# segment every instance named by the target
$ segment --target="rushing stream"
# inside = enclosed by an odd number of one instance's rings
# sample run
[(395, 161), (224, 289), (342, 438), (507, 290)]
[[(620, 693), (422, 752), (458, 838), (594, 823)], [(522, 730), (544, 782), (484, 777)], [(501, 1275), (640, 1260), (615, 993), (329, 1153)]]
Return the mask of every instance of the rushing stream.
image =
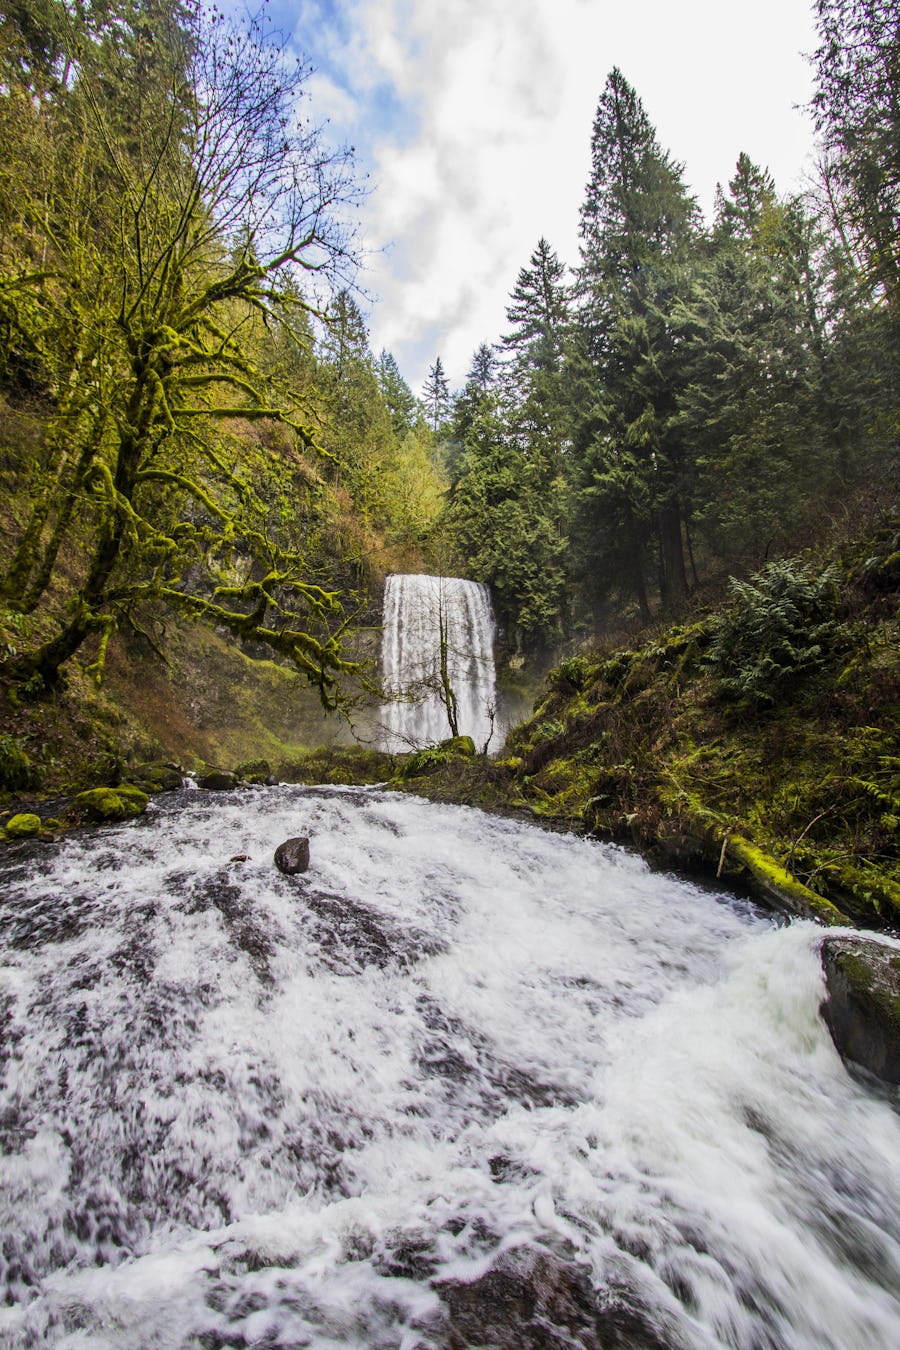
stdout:
[[(885, 1350), (900, 1343), (900, 1130), (892, 1103), (847, 1074), (817, 1013), (823, 987), (812, 925), (777, 926), (746, 903), (650, 872), (637, 857), (610, 847), (378, 790), (280, 788), (158, 798), (142, 820), (46, 845), (16, 844), (0, 856), (2, 1095), (0, 1346), (133, 1350), (254, 1346), (418, 1350), (468, 1346)], [(288, 879), (272, 867), (274, 845), (299, 832), (311, 836), (310, 872)]]

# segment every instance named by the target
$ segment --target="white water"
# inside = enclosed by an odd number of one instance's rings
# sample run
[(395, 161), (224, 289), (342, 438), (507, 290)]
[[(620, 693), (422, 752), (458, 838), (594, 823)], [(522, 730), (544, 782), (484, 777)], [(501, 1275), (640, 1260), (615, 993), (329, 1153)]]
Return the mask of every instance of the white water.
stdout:
[(452, 735), (446, 708), (441, 699), (440, 658), (440, 622), (442, 618), (446, 633), (448, 678), (458, 704), (459, 734), (470, 735), (480, 750), (492, 733), (491, 713), (495, 703), (494, 626), (489, 591), (483, 584), (463, 579), (420, 575), (394, 575), (387, 577), (383, 606), (382, 670), (385, 689), (394, 698), (382, 708), (383, 749), (401, 751), (436, 743)]
[[(272, 788), (156, 799), (142, 820), (52, 845), (16, 844), (0, 856), (2, 1066), (0, 1190), (0, 1346), (97, 1350), (166, 1350), (248, 1346), (421, 1350), (449, 1345), (440, 1278), (473, 1280), (513, 1251), (557, 1252), (592, 1285), (598, 1309), (639, 1308), (661, 1345), (687, 1350), (881, 1350), (900, 1343), (900, 1126), (891, 1105), (847, 1075), (816, 1012), (823, 987), (812, 925), (776, 928), (747, 905), (650, 872), (639, 859), (610, 847), (377, 790)], [(310, 873), (286, 879), (271, 864), (275, 844), (301, 831), (311, 837)]]

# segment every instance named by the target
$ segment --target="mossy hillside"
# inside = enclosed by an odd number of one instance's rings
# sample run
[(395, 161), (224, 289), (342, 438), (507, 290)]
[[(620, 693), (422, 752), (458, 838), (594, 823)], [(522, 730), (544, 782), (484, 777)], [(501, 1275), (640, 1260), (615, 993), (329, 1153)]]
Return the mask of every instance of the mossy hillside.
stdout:
[(743, 880), (790, 912), (814, 915), (826, 923), (850, 920), (864, 925), (900, 927), (900, 744), (897, 713), (900, 706), (897, 529), (893, 524), (826, 564), (832, 569), (821, 586), (811, 562), (803, 563), (813, 593), (831, 592), (833, 614), (813, 618), (829, 645), (796, 641), (799, 669), (788, 669), (789, 649), (779, 637), (772, 697), (757, 698), (757, 688), (767, 688), (755, 648), (749, 698), (737, 697), (710, 657), (720, 618), (713, 612), (623, 649), (596, 648), (573, 657), (549, 674), (544, 696), (530, 719), (512, 731), (500, 758), (490, 765), (480, 760), (403, 784), (429, 795), (528, 812), (554, 825), (633, 842), (665, 862)]
[(110, 696), (153, 736), (162, 752), (189, 766), (228, 765), (263, 759), (274, 765), (301, 756), (311, 746), (352, 743), (352, 734), (344, 720), (324, 713), (316, 692), (288, 666), (247, 654), (227, 638), (198, 624), (170, 624), (160, 645), (162, 660), (137, 642), (112, 644), (108, 660), (107, 685)]

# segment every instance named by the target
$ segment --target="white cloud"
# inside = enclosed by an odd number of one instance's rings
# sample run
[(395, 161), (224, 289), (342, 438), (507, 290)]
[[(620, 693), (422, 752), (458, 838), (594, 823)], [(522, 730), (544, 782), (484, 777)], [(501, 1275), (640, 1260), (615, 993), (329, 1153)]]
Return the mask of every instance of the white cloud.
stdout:
[(391, 349), (416, 388), (439, 353), (454, 384), (461, 384), (476, 345), (502, 332), (508, 293), (541, 234), (566, 262), (576, 262), (578, 213), (588, 172), (590, 132), (596, 103), (609, 69), (618, 64), (640, 95), (664, 146), (685, 163), (685, 178), (709, 212), (717, 181), (728, 181), (740, 150), (771, 168), (781, 191), (798, 187), (811, 140), (807, 118), (796, 108), (810, 97), (810, 71), (799, 52), (815, 47), (808, 0), (758, 0), (752, 5), (731, 0), (647, 0), (626, 10), (619, 0), (440, 0), (306, 0), (295, 39), (321, 68), (313, 90), (315, 111), (331, 118), (336, 135), (356, 145), (374, 186), (361, 222), (371, 257), (362, 283), (378, 298), (371, 315), (372, 346)]

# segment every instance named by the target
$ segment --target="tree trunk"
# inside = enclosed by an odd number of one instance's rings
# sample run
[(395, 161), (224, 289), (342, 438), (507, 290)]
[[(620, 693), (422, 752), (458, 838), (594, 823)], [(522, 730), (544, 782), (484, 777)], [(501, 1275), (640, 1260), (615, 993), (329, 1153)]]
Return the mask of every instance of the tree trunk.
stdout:
[(661, 568), (665, 589), (663, 597), (665, 602), (682, 597), (687, 593), (688, 587), (684, 556), (680, 508), (676, 500), (662, 508), (660, 518)]

